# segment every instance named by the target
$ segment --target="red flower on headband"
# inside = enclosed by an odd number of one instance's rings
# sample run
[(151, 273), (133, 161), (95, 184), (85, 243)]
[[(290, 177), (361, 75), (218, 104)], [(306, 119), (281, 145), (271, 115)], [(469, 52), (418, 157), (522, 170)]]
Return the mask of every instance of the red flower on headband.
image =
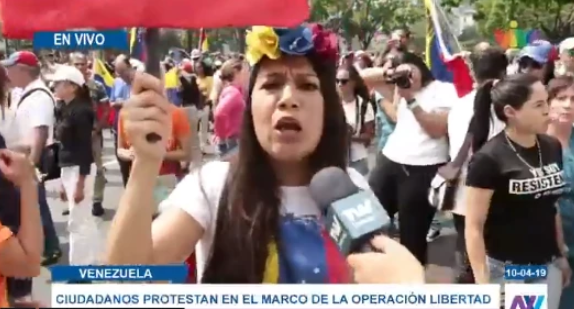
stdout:
[(331, 31), (324, 29), (322, 25), (318, 24), (312, 24), (308, 26), (311, 30), (313, 35), (312, 37), (315, 51), (323, 57), (324, 57), (337, 63), (338, 58), (338, 54), (339, 48), (337, 35)]

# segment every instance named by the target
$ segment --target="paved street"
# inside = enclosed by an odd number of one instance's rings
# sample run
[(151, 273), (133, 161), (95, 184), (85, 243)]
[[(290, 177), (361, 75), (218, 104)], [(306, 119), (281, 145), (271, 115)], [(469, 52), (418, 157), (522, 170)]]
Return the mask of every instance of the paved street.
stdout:
[[(454, 257), (451, 255), (454, 250), (454, 231), (451, 224), (442, 229), (441, 237), (433, 242), (430, 247), (430, 263), (432, 264), (427, 272), (429, 282), (449, 282), (452, 272), (451, 268), (454, 263)], [(118, 202), (123, 190), (120, 172), (114, 156), (113, 143), (110, 134), (106, 134), (104, 146), (104, 160), (107, 171), (106, 177), (108, 181), (105, 192), (104, 205), (106, 209), (105, 220), (103, 227), (107, 230), (116, 210)], [(54, 181), (47, 184), (48, 200), (59, 236), (64, 251), (64, 255), (60, 263), (67, 264), (67, 253), (68, 243), (66, 227), (67, 223), (67, 217), (62, 215), (62, 211), (66, 208), (65, 204), (58, 199), (59, 181)], [(35, 298), (45, 304), (50, 304), (49, 271), (43, 268), (42, 275), (34, 280), (34, 289), (33, 293)], [(93, 177), (89, 177), (86, 186), (86, 190), (92, 190), (93, 186)], [(371, 158), (371, 163), (374, 163), (374, 158)]]

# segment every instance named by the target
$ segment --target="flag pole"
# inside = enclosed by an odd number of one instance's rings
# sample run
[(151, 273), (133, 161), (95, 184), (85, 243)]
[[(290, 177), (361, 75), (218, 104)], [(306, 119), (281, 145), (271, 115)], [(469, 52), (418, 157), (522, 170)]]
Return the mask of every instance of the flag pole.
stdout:
[[(145, 33), (145, 39), (147, 51), (147, 55), (145, 63), (146, 72), (151, 75), (161, 79), (161, 75), (160, 62), (161, 57), (159, 47), (159, 28), (148, 28)], [(154, 143), (161, 140), (160, 134), (155, 133), (151, 133), (146, 136), (147, 142)]]

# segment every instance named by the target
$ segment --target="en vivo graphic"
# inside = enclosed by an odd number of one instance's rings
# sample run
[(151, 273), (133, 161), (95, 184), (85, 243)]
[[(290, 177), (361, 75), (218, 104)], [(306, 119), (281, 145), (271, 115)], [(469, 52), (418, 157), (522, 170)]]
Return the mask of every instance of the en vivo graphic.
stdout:
[(509, 309), (541, 309), (543, 304), (545, 300), (545, 296), (541, 295), (538, 296), (532, 295), (528, 296), (515, 296), (513, 300)]

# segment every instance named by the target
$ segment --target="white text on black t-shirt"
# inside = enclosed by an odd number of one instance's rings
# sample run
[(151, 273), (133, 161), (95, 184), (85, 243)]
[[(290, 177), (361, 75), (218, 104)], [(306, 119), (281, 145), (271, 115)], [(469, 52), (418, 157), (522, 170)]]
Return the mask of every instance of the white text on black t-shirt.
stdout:
[(535, 198), (542, 196), (553, 194), (559, 194), (562, 192), (564, 184), (563, 174), (561, 169), (557, 163), (551, 163), (538, 168), (533, 168), (529, 170), (533, 177), (524, 179), (509, 179), (509, 194), (519, 195), (523, 195), (527, 194), (531, 195), (535, 195)]

